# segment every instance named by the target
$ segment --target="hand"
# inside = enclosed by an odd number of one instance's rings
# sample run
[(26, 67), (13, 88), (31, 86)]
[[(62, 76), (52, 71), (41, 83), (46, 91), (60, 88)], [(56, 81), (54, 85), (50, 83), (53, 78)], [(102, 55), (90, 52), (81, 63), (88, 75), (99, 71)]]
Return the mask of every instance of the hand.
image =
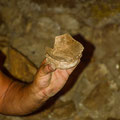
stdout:
[[(2, 92), (0, 90), (0, 94), (3, 94), (0, 101), (0, 113), (10, 115), (23, 115), (28, 114), (34, 111), (40, 107), (48, 98), (54, 95), (64, 86), (67, 81), (69, 76), (75, 68), (76, 67), (64, 70), (58, 69), (54, 70), (50, 65), (46, 65), (46, 61), (44, 61), (41, 66), (37, 73), (33, 82), (34, 83), (26, 84), (17, 81), (13, 81), (10, 79), (1, 74), (0, 81), (1, 84), (0, 88), (3, 89)], [(5, 91), (7, 92), (3, 92), (3, 90)], [(9, 86), (9, 90), (8, 88)]]
[(68, 78), (75, 68), (75, 67), (68, 69), (65, 70), (59, 69), (54, 70), (50, 65), (46, 65), (46, 63), (45, 59), (41, 66), (37, 74), (35, 79), (36, 87), (38, 86), (40, 94), (42, 92), (44, 96), (46, 96), (48, 98), (54, 95), (59, 91), (60, 91), (63, 86), (64, 86), (68, 79)]

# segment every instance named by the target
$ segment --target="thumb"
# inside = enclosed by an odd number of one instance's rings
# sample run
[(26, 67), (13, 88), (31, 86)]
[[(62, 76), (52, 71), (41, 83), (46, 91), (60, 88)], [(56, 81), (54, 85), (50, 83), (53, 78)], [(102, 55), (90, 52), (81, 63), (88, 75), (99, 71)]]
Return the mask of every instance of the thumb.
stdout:
[(42, 64), (36, 75), (35, 79), (35, 83), (37, 83), (36, 87), (38, 84), (39, 86), (39, 88), (42, 89), (48, 86), (50, 83), (51, 74), (48, 74), (54, 71), (51, 67), (52, 66), (48, 65)]
[(48, 64), (46, 65), (47, 64), (42, 64), (39, 70), (38, 69), (39, 77), (40, 77), (44, 76), (54, 71), (55, 70), (51, 67), (52, 66)]

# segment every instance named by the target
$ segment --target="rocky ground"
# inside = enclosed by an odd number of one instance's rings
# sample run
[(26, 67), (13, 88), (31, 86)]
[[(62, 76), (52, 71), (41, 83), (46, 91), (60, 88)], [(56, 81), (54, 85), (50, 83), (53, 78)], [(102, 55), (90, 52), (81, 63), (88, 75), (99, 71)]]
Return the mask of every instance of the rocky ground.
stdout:
[[(28, 116), (16, 117), (0, 115), (0, 120), (66, 120), (120, 120), (120, 53), (120, 0), (76, 0), (72, 1), (68, 0), (42, 0), (44, 1), (36, 0), (0, 0), (0, 65), (4, 72), (10, 73), (15, 77), (24, 81), (29, 82), (33, 80), (33, 77), (45, 56), (45, 47), (47, 46), (52, 47), (54, 42), (54, 37), (61, 34), (66, 33), (70, 33), (75, 39), (79, 41), (83, 44), (85, 48), (81, 62), (73, 73), (70, 77), (68, 82), (62, 90), (55, 96), (48, 101), (40, 110), (35, 113)], [(4, 62), (4, 66), (2, 66)]]

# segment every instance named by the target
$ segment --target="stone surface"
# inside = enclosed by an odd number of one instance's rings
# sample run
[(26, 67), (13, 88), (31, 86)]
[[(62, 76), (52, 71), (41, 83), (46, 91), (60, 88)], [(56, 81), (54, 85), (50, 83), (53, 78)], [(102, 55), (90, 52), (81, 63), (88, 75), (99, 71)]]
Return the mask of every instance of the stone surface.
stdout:
[(105, 106), (107, 103), (108, 105), (109, 99), (111, 96), (112, 95), (111, 92), (109, 84), (105, 81), (106, 82), (101, 83), (97, 85), (96, 86), (91, 92), (88, 96), (84, 101), (84, 105), (88, 108), (92, 110), (99, 110), (104, 106)]
[(26, 56), (21, 55), (18, 51), (12, 48), (9, 48), (9, 52), (8, 59), (9, 68), (8, 68), (11, 74), (18, 79), (26, 82), (30, 82), (33, 81), (34, 75), (36, 74), (37, 70), (35, 66), (28, 60), (24, 57)]
[(69, 101), (65, 102), (57, 102), (54, 107), (54, 109), (53, 109), (51, 114), (49, 115), (51, 115), (51, 119), (56, 119), (54, 118), (59, 119), (64, 119), (62, 120), (67, 119), (69, 118), (67, 117), (71, 118), (73, 115), (74, 117), (74, 115), (76, 111), (75, 105), (72, 101)]
[(11, 75), (16, 78), (22, 81), (26, 82), (30, 83), (29, 82), (33, 81), (34, 75), (36, 74), (37, 70), (37, 69), (28, 59), (15, 49), (10, 47), (6, 47), (2, 48), (2, 51), (5, 56), (6, 54), (6, 58), (4, 62), (4, 65)]

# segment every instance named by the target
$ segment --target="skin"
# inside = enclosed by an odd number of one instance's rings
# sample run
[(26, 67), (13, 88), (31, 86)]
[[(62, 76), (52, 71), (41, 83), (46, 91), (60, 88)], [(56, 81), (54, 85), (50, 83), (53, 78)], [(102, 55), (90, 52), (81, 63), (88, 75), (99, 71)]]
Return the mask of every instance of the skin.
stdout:
[(34, 111), (44, 104), (44, 102), (50, 98), (50, 97), (55, 95), (58, 91), (60, 91), (67, 81), (69, 76), (75, 68), (76, 67), (64, 70), (58, 69), (54, 70), (50, 65), (46, 65), (45, 59), (40, 68), (35, 76), (35, 77), (33, 82), (29, 84), (22, 83), (18, 81), (13, 80), (4, 75), (1, 71), (0, 74), (0, 112), (1, 114), (12, 115), (25, 115), (30, 113)]

